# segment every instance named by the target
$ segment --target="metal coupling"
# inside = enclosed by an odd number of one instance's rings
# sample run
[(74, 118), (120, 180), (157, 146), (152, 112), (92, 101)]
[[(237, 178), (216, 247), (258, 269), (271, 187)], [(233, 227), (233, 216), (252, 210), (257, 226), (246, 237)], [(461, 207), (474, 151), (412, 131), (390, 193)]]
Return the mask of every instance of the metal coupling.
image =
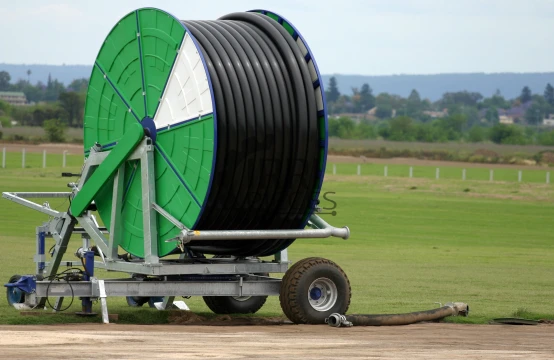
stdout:
[(85, 257), (85, 255), (88, 250), (82, 247), (81, 247), (77, 249), (75, 253), (75, 256), (80, 259), (84, 259)]
[(465, 303), (461, 302), (452, 302), (445, 304), (445, 306), (449, 306), (452, 308), (453, 316), (462, 316), (467, 317), (469, 314), (469, 305)]
[(325, 319), (325, 323), (332, 327), (352, 327), (353, 323), (347, 320), (345, 315), (342, 315), (338, 313), (334, 313), (329, 316), (329, 317)]

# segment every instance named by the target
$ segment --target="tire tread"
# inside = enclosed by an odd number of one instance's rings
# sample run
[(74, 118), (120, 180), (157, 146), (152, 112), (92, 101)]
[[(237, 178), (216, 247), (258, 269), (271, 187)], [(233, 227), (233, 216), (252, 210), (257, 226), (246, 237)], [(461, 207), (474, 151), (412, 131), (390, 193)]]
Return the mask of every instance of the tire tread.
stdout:
[(295, 323), (305, 324), (312, 323), (296, 300), (300, 296), (298, 290), (299, 282), (306, 272), (312, 268), (319, 265), (326, 265), (337, 269), (345, 279), (348, 287), (348, 300), (347, 300), (345, 312), (349, 309), (350, 303), (351, 286), (348, 278), (344, 271), (335, 263), (332, 261), (324, 258), (316, 257), (312, 257), (303, 259), (294, 264), (285, 274), (282, 281), (279, 298), (282, 309), (286, 316)]

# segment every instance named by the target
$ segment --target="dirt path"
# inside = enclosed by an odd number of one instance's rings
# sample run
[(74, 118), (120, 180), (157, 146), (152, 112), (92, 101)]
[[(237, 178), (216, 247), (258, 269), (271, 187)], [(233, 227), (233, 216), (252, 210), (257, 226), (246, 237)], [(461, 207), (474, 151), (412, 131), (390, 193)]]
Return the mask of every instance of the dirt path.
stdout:
[(299, 325), (265, 326), (160, 326), (79, 324), (72, 325), (16, 326), (0, 326), (0, 354), (3, 359), (73, 359), (77, 358), (96, 359), (180, 359), (203, 358), (240, 359), (365, 359), (370, 358), (397, 359), (554, 359), (554, 325), (526, 326), (488, 325), (422, 324), (400, 327), (360, 327), (336, 329), (325, 326), (303, 326)]

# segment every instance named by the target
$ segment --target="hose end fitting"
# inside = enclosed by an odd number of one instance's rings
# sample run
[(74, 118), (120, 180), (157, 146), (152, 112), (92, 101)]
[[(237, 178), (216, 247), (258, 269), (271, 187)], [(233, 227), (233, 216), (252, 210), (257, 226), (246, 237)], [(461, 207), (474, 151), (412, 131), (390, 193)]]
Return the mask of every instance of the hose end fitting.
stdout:
[(352, 322), (347, 321), (346, 316), (336, 313), (332, 313), (329, 317), (325, 319), (325, 323), (332, 327), (351, 327), (353, 326)]

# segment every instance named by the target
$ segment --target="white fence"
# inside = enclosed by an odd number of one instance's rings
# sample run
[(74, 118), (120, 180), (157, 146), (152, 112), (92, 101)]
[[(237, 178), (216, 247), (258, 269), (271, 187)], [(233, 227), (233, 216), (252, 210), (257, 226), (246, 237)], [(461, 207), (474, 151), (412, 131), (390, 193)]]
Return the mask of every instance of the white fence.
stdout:
[[(21, 151), (21, 168), (25, 168), (27, 164), (27, 152), (24, 147)], [(2, 168), (7, 168), (7, 148), (3, 146), (2, 151)], [(69, 150), (64, 150), (61, 155), (62, 155), (62, 159), (61, 166), (65, 168), (67, 163), (67, 155), (69, 154)], [(47, 163), (47, 150), (42, 150), (42, 168), (46, 168), (48, 164)]]
[[(373, 176), (382, 174), (382, 176), (387, 177), (389, 176), (389, 166), (384, 164), (382, 173), (375, 173), (375, 170), (370, 174), (363, 174), (363, 169), (361, 164), (356, 166), (355, 174), (359, 176), (364, 175), (373, 175)], [(531, 177), (534, 183), (542, 182), (543, 180), (538, 181), (541, 176), (539, 172), (544, 174), (544, 182), (550, 185), (550, 171), (530, 170), (536, 172)], [(468, 180), (468, 170), (462, 167), (459, 179), (464, 180)], [(492, 182), (495, 181), (495, 169), (488, 169), (488, 181)], [(517, 172), (517, 182), (524, 182), (524, 171), (518, 169)], [(438, 180), (441, 179), (441, 167), (436, 167), (434, 173), (434, 179)], [(414, 178), (414, 166), (409, 166), (406, 175), (410, 178)], [(337, 164), (332, 164), (332, 174), (337, 176)], [(486, 169), (483, 173), (483, 168), (470, 168), (470, 170), (476, 170), (482, 172), (482, 175), (486, 174)], [(354, 172), (347, 173), (341, 172), (342, 175), (354, 175)], [(506, 180), (505, 176), (497, 181), (509, 181), (511, 180)], [(420, 178), (432, 178), (432, 176), (423, 176)], [(485, 179), (471, 179), (476, 180), (486, 181)], [(448, 179), (453, 179), (451, 175)], [(510, 169), (501, 169), (504, 170), (512, 170)], [(425, 168), (429, 166), (421, 166)], [(516, 179), (514, 175), (514, 182)], [(403, 177), (404, 175), (398, 175)]]

